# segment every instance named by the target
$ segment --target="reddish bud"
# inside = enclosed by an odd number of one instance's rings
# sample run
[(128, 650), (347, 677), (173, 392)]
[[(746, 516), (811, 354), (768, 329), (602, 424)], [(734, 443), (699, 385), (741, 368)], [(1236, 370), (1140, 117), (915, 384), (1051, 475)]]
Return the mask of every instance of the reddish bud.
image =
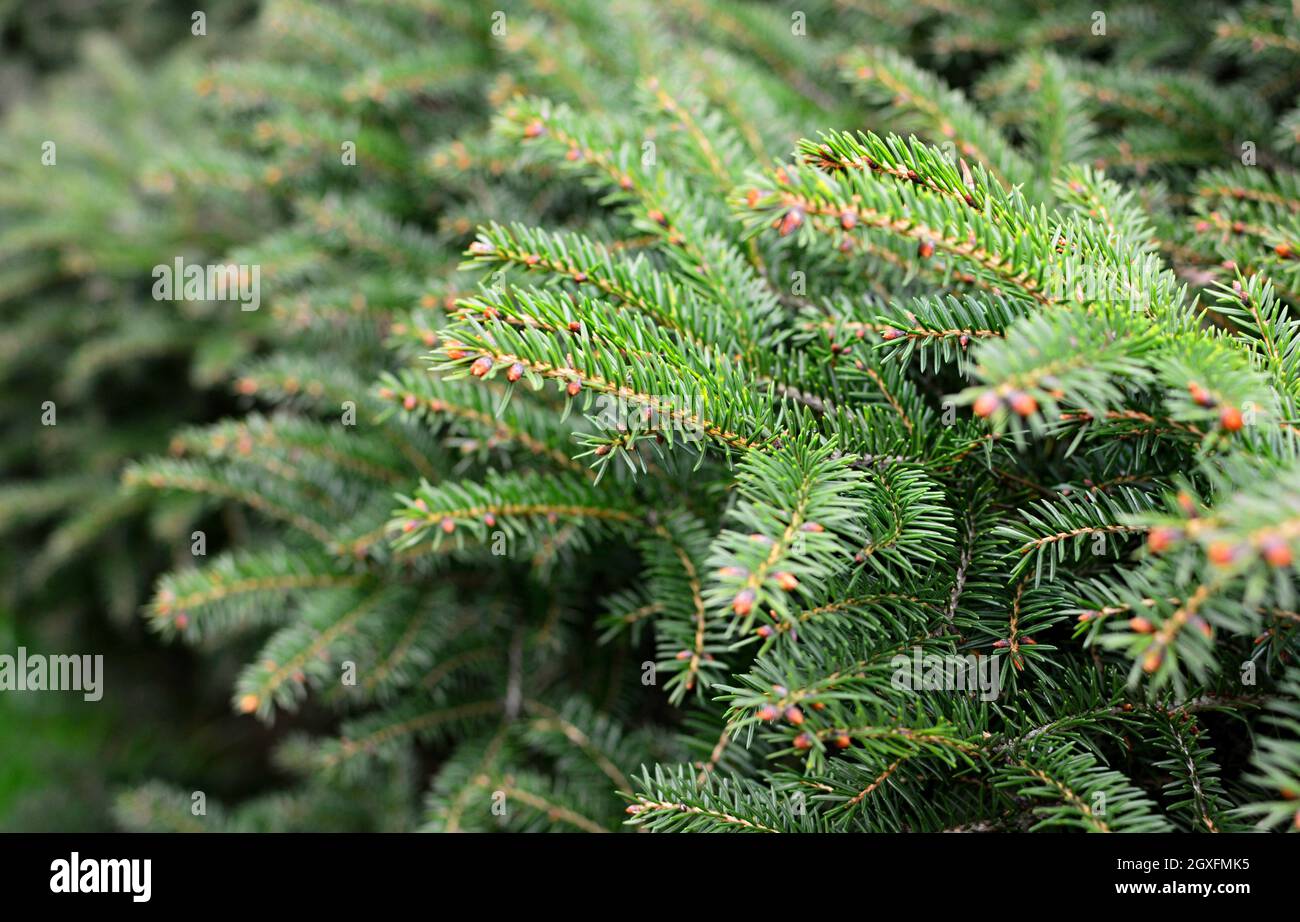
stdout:
[(471, 374), (476, 377), (483, 377), (493, 368), (493, 360), (487, 356), (482, 356), (475, 360), (470, 369)]
[(1028, 417), (1037, 411), (1038, 405), (1033, 397), (1022, 392), (1015, 392), (1010, 396), (1009, 401), (1012, 408), (1017, 414), (1023, 417)]
[(804, 218), (803, 208), (795, 207), (788, 210), (779, 222), (778, 231), (781, 236), (787, 236), (803, 224)]
[(799, 585), (798, 579), (791, 573), (784, 571), (774, 574), (780, 588), (786, 591), (791, 591)]
[(1213, 542), (1207, 550), (1207, 554), (1211, 562), (1217, 565), (1224, 566), (1231, 564), (1236, 555), (1236, 549), (1231, 545), (1225, 542)]
[(975, 415), (985, 419), (990, 416), (1001, 406), (1002, 400), (994, 391), (985, 391), (976, 400), (973, 407)]
[(444, 517), (440, 523), (441, 530), (445, 533), (449, 534), (453, 532), (455, 528), (455, 523), (453, 519), (449, 517)]
[(785, 712), (785, 719), (795, 726), (801, 725), (804, 721), (804, 716), (801, 710), (797, 707), (791, 706)]
[(1216, 401), (1209, 392), (1195, 382), (1191, 382), (1188, 386), (1189, 393), (1194, 401), (1199, 405), (1205, 407), (1211, 407), (1215, 405)]
[(522, 363), (514, 362), (508, 369), (506, 375), (508, 381), (512, 382), (516, 382), (523, 376), (525, 369)]
[(1178, 529), (1166, 526), (1160, 526), (1152, 529), (1148, 536), (1147, 544), (1152, 553), (1160, 554), (1167, 550), (1182, 537), (1182, 532)]
[(1270, 536), (1261, 541), (1261, 550), (1266, 561), (1272, 566), (1282, 568), (1292, 566), (1293, 556), (1290, 548), (1284, 540), (1276, 536)]
[(1240, 430), (1243, 425), (1243, 416), (1238, 408), (1231, 406), (1226, 406), (1221, 410), (1220, 417), (1220, 424), (1226, 431), (1235, 432)]
[(755, 594), (753, 590), (749, 589), (744, 589), (734, 597), (732, 605), (733, 612), (737, 615), (743, 617), (749, 615), (752, 611), (755, 598)]
[(918, 248), (918, 256), (922, 259), (928, 259), (935, 253), (935, 246), (933, 242), (929, 240), (922, 240)]
[(1137, 633), (1148, 634), (1154, 632), (1154, 627), (1151, 621), (1145, 617), (1137, 616), (1130, 619), (1128, 623), (1131, 630)]

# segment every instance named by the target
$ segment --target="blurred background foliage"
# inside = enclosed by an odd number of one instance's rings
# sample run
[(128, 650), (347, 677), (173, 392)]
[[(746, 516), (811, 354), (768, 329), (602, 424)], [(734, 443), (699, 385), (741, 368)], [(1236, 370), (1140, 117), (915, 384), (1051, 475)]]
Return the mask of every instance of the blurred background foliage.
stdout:
[[(200, 304), (155, 302), (150, 295), (150, 271), (162, 252), (209, 260), (238, 240), (258, 217), (255, 203), (171, 188), (151, 170), (160, 157), (197, 155), (216, 146), (215, 132), (190, 91), (206, 52), (231, 45), (190, 41), (190, 4), (154, 2), (18, 2), (0, 3), (0, 161), (0, 371), (5, 395), (0, 402), (0, 649), (104, 654), (110, 695), (90, 706), (71, 694), (0, 696), (0, 829), (113, 829), (108, 808), (116, 786), (144, 776), (188, 777), (234, 793), (265, 782), (258, 763), (266, 746), (259, 728), (226, 720), (221, 661), (199, 664), (188, 649), (163, 647), (147, 634), (135, 613), (158, 572), (172, 564), (186, 516), (145, 508), (118, 495), (122, 464), (142, 452), (163, 450), (177, 424), (220, 417), (234, 405), (221, 383), (232, 361), (252, 345)], [(211, 12), (210, 27), (233, 35), (250, 23), (256, 4), (230, 2)], [(42, 165), (42, 144), (55, 138), (56, 169)], [(53, 402), (57, 426), (41, 425), (45, 402)]]

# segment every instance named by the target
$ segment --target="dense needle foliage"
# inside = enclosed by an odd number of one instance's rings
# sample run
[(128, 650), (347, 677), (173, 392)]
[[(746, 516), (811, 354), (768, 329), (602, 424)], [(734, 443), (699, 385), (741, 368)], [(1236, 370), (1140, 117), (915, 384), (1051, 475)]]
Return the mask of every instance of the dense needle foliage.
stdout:
[[(1097, 15), (1089, 4), (859, 2), (269, 2), (241, 50), (181, 87), (137, 198), (162, 216), (138, 242), (144, 267), (223, 242), (220, 261), (260, 268), (262, 308), (210, 303), (182, 326), (230, 382), (238, 413), (174, 432), (165, 452), (129, 465), (107, 503), (151, 510), (180, 564), (159, 580), (144, 615), (162, 639), (241, 654), (231, 717), (275, 727), (279, 765), (298, 779), (269, 796), (192, 813), (189, 778), (141, 786), (119, 799), (118, 819), (130, 828), (872, 831), (969, 830), (1215, 831), (1296, 826), (1300, 771), (1296, 556), (1300, 549), (1300, 285), (1299, 28), (1289, 5), (1140, 4)], [(899, 681), (900, 662), (969, 662), (994, 688), (970, 691)], [(144, 350), (157, 324), (127, 310), (111, 333)], [(67, 565), (66, 539), (38, 553), (45, 566)], [(19, 318), (38, 327), (46, 318), (19, 296)], [(60, 506), (38, 491), (25, 501), (38, 512)], [(209, 553), (190, 555), (192, 531), (203, 531)]]

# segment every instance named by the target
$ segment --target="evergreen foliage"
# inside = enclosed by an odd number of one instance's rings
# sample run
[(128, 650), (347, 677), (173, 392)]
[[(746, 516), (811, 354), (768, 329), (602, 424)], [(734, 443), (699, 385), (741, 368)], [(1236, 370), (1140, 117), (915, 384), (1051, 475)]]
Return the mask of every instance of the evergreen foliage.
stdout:
[[(726, 0), (541, 4), (270, 0), (253, 51), (200, 77), (193, 111), (217, 125), (217, 142), (162, 150), (157, 162), (174, 195), (257, 211), (223, 259), (261, 268), (263, 309), (212, 321), (246, 350), (231, 383), (242, 413), (176, 433), (168, 455), (130, 464), (114, 504), (193, 499), (173, 513), (217, 525), (222, 550), (160, 578), (145, 617), (162, 638), (210, 647), (256, 643), (230, 693), (235, 712), (282, 727), (279, 764), (302, 780), (288, 791), (220, 809), (202, 828), (420, 828), (432, 830), (897, 831), (979, 830), (1214, 831), (1300, 827), (1296, 556), (1300, 549), (1300, 339), (1294, 106), (1300, 75), (1290, 6), (1257, 4), (1224, 16), (1211, 3), (1136, 4), (1098, 27), (1090, 4), (856, 3), (761, 4)], [(155, 783), (122, 797), (118, 818), (129, 828), (192, 828), (183, 790)], [(971, 662), (997, 692), (899, 681), (914, 662)], [(304, 706), (338, 715), (331, 733), (299, 731)]]

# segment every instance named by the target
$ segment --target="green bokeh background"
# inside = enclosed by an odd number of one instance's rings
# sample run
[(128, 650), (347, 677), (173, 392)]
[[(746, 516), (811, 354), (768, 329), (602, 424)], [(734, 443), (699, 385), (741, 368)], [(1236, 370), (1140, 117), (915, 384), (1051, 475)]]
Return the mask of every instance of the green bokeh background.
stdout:
[[(109, 586), (74, 564), (58, 570), (32, 592), (16, 592), (23, 579), (23, 552), (46, 541), (52, 522), (31, 528), (6, 531), (0, 542), (0, 652), (13, 655), (23, 645), (33, 654), (103, 654), (105, 696), (98, 702), (85, 702), (79, 692), (0, 693), (0, 831), (98, 831), (115, 829), (110, 810), (114, 795), (129, 784), (153, 777), (204, 788), (211, 797), (242, 796), (276, 775), (267, 762), (269, 733), (251, 722), (234, 719), (224, 695), (238, 661), (223, 656), (212, 662), (178, 645), (164, 645), (146, 631), (133, 602), (169, 561), (143, 528), (127, 531), (128, 539), (111, 549), (120, 556), (122, 585)], [(52, 84), (83, 69), (90, 42), (107, 43), (131, 61), (146, 64), (171, 56), (189, 35), (194, 3), (163, 0), (0, 0), (0, 135), (14, 108), (47, 106)], [(220, 396), (175, 384), (188, 378), (186, 367), (150, 366), (133, 381), (109, 375), (94, 384), (101, 410), (118, 400), (132, 417), (134, 444), (123, 451), (165, 452), (169, 432), (178, 420), (214, 418), (226, 409)], [(210, 27), (229, 33), (254, 19), (256, 0), (223, 0), (203, 5)], [(28, 431), (0, 433), (4, 459), (22, 456)], [(0, 478), (31, 481), (43, 473), (19, 463), (8, 469), (0, 462)], [(168, 408), (140, 425), (140, 416), (156, 411), (160, 381), (178, 398)], [(17, 305), (0, 318), (0, 335), (19, 336), (18, 328), (2, 329), (31, 305)], [(59, 355), (27, 356), (23, 360), (57, 367)]]

